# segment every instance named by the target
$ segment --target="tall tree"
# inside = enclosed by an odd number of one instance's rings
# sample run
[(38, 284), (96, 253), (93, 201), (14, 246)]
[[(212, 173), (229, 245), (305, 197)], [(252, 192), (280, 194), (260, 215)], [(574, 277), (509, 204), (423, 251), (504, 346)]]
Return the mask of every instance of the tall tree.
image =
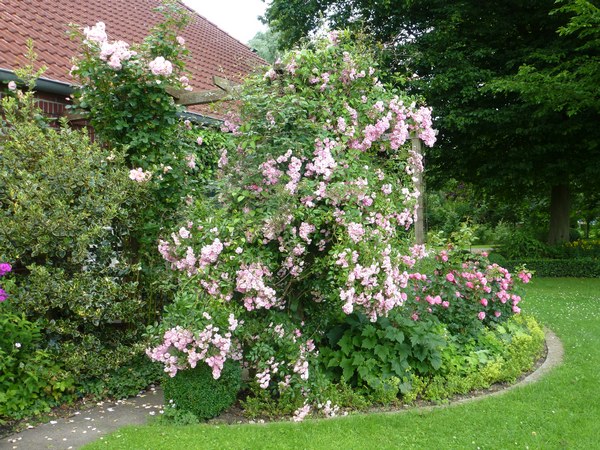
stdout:
[(556, 77), (550, 87), (526, 73), (548, 76), (561, 74), (560, 67), (578, 68), (577, 60), (587, 62), (591, 68), (598, 60), (598, 42), (574, 32), (559, 34), (580, 14), (573, 4), (591, 3), (586, 0), (570, 0), (557, 10), (553, 0), (507, 0), (500, 2), (433, 0), (426, 2), (401, 0), (273, 0), (265, 16), (271, 27), (280, 32), (283, 45), (290, 45), (316, 29), (324, 19), (333, 27), (347, 27), (365, 30), (384, 45), (386, 61), (408, 77), (411, 88), (425, 96), (437, 116), (436, 125), (440, 130), (438, 145), (428, 155), (430, 183), (450, 177), (473, 182), (482, 188), (513, 199), (526, 194), (544, 192), (550, 197), (550, 220), (549, 242), (556, 243), (568, 240), (570, 200), (572, 188), (581, 185), (588, 190), (600, 180), (600, 133), (597, 94), (590, 78), (571, 76), (569, 86)]
[(269, 63), (274, 63), (282, 54), (279, 48), (279, 33), (275, 33), (269, 29), (264, 32), (258, 31), (253, 38), (248, 41), (248, 46), (255, 50), (257, 54)]

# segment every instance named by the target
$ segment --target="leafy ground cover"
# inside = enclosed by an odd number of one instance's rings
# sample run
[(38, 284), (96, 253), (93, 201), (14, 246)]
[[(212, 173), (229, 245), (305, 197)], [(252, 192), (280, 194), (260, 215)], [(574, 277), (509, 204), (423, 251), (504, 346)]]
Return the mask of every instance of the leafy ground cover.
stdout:
[(286, 422), (252, 425), (215, 426), (203, 425), (182, 427), (164, 426), (127, 427), (85, 448), (89, 450), (103, 448), (168, 449), (174, 446), (192, 448), (259, 448), (263, 449), (308, 448), (482, 448), (595, 448), (600, 437), (600, 403), (592, 400), (600, 397), (597, 362), (600, 358), (600, 279), (564, 279), (539, 279), (530, 284), (525, 302), (526, 308), (559, 335), (565, 348), (565, 362), (537, 383), (516, 389), (501, 396), (479, 400), (472, 403), (427, 410), (414, 410), (396, 414), (379, 414), (359, 415), (327, 420), (311, 420), (298, 424)]

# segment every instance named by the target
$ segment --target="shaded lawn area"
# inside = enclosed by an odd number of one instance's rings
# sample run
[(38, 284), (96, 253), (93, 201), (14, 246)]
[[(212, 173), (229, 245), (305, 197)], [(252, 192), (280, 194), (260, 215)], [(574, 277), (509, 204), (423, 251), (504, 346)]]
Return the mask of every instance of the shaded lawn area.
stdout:
[(600, 279), (535, 279), (528, 287), (522, 309), (533, 314), (561, 338), (565, 351), (564, 363), (537, 382), (496, 397), (485, 398), (471, 403), (439, 408), (431, 411), (415, 410), (401, 413), (358, 415), (326, 420), (310, 420), (300, 424), (285, 422), (256, 425), (213, 426), (203, 425), (182, 427), (153, 425), (128, 427), (84, 448), (88, 450), (105, 448), (134, 449), (395, 449), (401, 448), (446, 449), (574, 449), (600, 448)]

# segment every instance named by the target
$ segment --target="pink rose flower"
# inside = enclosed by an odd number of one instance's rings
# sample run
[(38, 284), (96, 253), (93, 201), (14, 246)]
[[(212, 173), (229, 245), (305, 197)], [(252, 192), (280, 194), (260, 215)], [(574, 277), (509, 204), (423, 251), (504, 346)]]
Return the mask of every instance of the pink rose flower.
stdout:
[(163, 57), (158, 57), (149, 63), (149, 68), (154, 75), (162, 75), (166, 76), (170, 75), (173, 71), (173, 67), (171, 62), (167, 60)]

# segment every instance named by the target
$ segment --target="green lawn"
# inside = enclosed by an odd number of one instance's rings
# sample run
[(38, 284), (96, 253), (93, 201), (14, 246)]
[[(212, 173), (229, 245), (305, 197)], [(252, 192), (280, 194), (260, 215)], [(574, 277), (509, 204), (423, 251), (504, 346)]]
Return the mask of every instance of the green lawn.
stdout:
[(425, 411), (415, 410), (403, 413), (359, 415), (329, 420), (313, 420), (298, 424), (288, 422), (259, 425), (167, 427), (159, 426), (145, 426), (127, 427), (85, 448), (89, 450), (104, 448), (128, 449), (378, 449), (420, 448), (425, 449), (574, 449), (600, 449), (600, 279), (537, 279), (529, 285), (527, 298), (523, 303), (523, 309), (532, 313), (559, 335), (565, 348), (565, 362), (536, 383), (510, 391), (501, 396), (486, 398), (466, 404)]

